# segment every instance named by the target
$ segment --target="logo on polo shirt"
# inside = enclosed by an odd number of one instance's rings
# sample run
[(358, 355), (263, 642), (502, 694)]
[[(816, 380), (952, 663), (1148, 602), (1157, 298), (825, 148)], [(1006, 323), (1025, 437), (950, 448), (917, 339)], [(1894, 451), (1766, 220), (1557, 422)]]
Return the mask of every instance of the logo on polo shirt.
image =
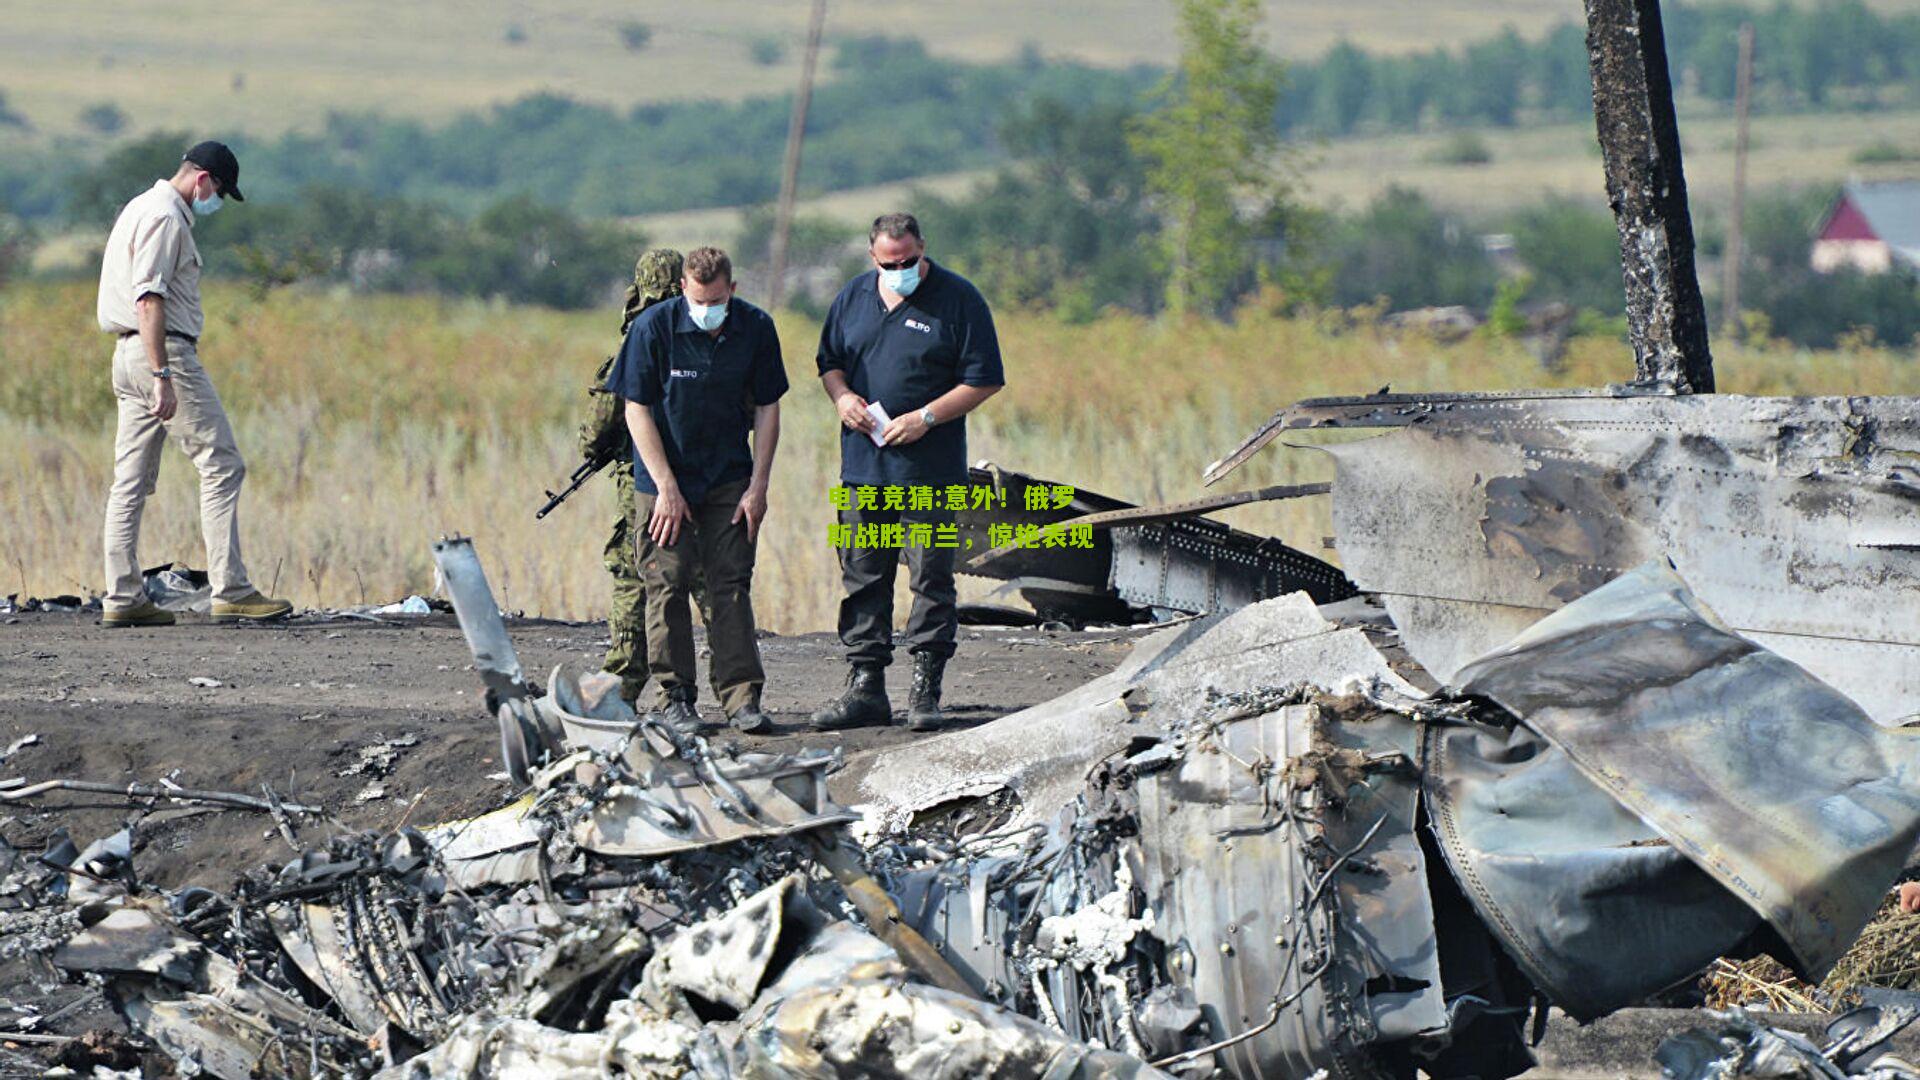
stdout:
[(670, 378), (699, 378), (700, 372), (695, 369), (676, 369), (669, 369), (669, 374)]
[(932, 329), (930, 325), (910, 318), (904, 320), (904, 324), (907, 328), (924, 333), (930, 333)]

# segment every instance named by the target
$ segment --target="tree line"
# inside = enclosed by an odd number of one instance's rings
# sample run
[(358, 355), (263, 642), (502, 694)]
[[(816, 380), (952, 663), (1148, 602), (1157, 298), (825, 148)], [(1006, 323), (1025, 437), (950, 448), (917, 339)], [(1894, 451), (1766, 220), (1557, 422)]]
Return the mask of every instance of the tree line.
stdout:
[[(792, 95), (754, 97), (736, 102), (686, 100), (643, 104), (624, 109), (552, 93), (538, 93), (436, 124), (372, 113), (335, 113), (317, 129), (263, 138), (236, 132), (224, 137), (241, 159), (247, 190), (260, 202), (291, 201), (316, 186), (356, 189), (387, 197), (429, 201), (469, 215), (512, 192), (584, 217), (621, 217), (705, 207), (749, 205), (776, 197)], [(997, 120), (1012, 104), (1034, 95), (1088, 102), (1133, 100), (1161, 75), (1149, 66), (1115, 69), (1047, 59), (1032, 49), (999, 63), (974, 63), (933, 56), (919, 40), (864, 36), (839, 42), (810, 107), (802, 184), (808, 190), (840, 190), (991, 165), (1005, 156), (994, 138)], [(87, 193), (69, 194), (93, 176), (115, 177), (128, 149), (145, 140), (127, 139), (110, 153), (75, 160), (69, 147), (0, 154), (0, 209), (31, 220), (98, 223), (102, 208)]]
[[(1223, 314), (1253, 299), (1294, 309), (1365, 308), (1386, 312), (1459, 306), (1501, 328), (1500, 312), (1564, 309), (1587, 331), (1624, 334), (1624, 298), (1616, 223), (1604, 205), (1555, 195), (1501, 213), (1469, 215), (1450, 210), (1407, 188), (1391, 187), (1349, 212), (1333, 212), (1289, 202), (1237, 221), (1237, 261), (1216, 309)], [(917, 198), (932, 245), (998, 301), (1051, 310), (1071, 321), (1090, 319), (1109, 307), (1152, 315), (1166, 309), (1165, 230), (1146, 179), (1148, 167), (1120, 137), (1129, 119), (1111, 108), (1077, 113), (1060, 103), (1038, 102), (1009, 125), (1008, 138), (1033, 154), (1032, 165), (1002, 169), (969, 198)], [(1813, 232), (1839, 192), (1834, 183), (1754, 192), (1747, 205), (1742, 291), (1749, 329), (1818, 348), (1862, 338), (1903, 346), (1920, 336), (1920, 286), (1912, 273), (1813, 272), (1808, 261)], [(1715, 215), (1695, 218), (1704, 283), (1712, 306), (1720, 279), (1712, 270), (1725, 251), (1726, 222)], [(1061, 134), (1038, 145), (1025, 143), (1036, 130)]]
[[(1288, 125), (1434, 124), (1437, 118), (1507, 123), (1587, 99), (1584, 49), (1565, 26), (1529, 43), (1512, 34), (1462, 50), (1384, 59), (1341, 45), (1313, 64), (1284, 67), (1263, 51), (1255, 0), (1178, 0), (1180, 60), (1173, 70), (1105, 71), (1026, 55), (998, 66), (937, 60), (916, 43), (874, 38), (843, 43), (811, 114), (807, 161), (814, 186), (847, 186), (998, 159), (1000, 166), (967, 196), (912, 198), (942, 257), (974, 277), (997, 303), (1052, 309), (1073, 320), (1111, 309), (1227, 316), (1254, 293), (1295, 306), (1465, 307), (1497, 314), (1523, 303), (1559, 304), (1609, 321), (1622, 307), (1617, 241), (1604, 209), (1555, 199), (1490, 219), (1464, 221), (1407, 190), (1392, 189), (1350, 214), (1328, 214), (1295, 199)], [(621, 112), (541, 94), (438, 128), (376, 117), (334, 117), (325, 130), (242, 147), (252, 199), (246, 211), (208, 219), (200, 234), (211, 265), (265, 288), (309, 278), (362, 287), (498, 297), (571, 308), (604, 302), (643, 240), (616, 215), (691, 204), (761, 202), (772, 197), (785, 106), (662, 104)], [(1798, 44), (1761, 68), (1772, 102), (1835, 105), (1838, 92), (1906, 72), (1897, 44), (1920, 20), (1876, 15), (1855, 0), (1825, 0), (1821, 5), (1754, 10), (1728, 3), (1670, 8), (1667, 18), (1675, 65), (1700, 94), (1719, 95), (1708, 61), (1743, 19), (1759, 22), (1763, 39), (1801, 32)], [(1756, 201), (1745, 295), (1776, 334), (1818, 345), (1865, 328), (1884, 341), (1909, 341), (1920, 328), (1920, 299), (1909, 276), (1813, 275), (1805, 263), (1813, 222), (1829, 191)], [(162, 132), (121, 144), (99, 161), (60, 178), (59, 218), (101, 230), (129, 194), (170, 169), (188, 135)], [(802, 219), (793, 262), (848, 270), (855, 229)], [(1416, 69), (1440, 79), (1418, 115), (1382, 113)], [(744, 266), (765, 248), (771, 215), (754, 212), (738, 242)], [(0, 215), (0, 279), (23, 245), (20, 226)], [(1714, 255), (1715, 225), (1701, 227), (1703, 255)], [(1482, 242), (1489, 232), (1512, 237), (1505, 253)], [(30, 183), (0, 183), (17, 200)]]
[[(1457, 49), (1439, 48), (1408, 54), (1384, 55), (1342, 42), (1313, 62), (1292, 65), (1276, 122), (1291, 134), (1343, 135), (1449, 126), (1509, 126), (1583, 118), (1591, 115), (1591, 94), (1583, 27), (1569, 21), (1529, 40), (1509, 28), (1498, 36)], [(1826, 0), (1793, 4), (1780, 0), (1769, 6), (1722, 2), (1662, 5), (1668, 55), (1677, 90), (1716, 103), (1732, 103), (1735, 93), (1738, 28), (1747, 21), (1755, 26), (1754, 108), (1763, 112), (1886, 107), (1920, 101), (1920, 14), (1879, 13), (1861, 0)]]
[[(775, 195), (791, 95), (763, 96), (732, 103), (674, 101), (619, 108), (544, 92), (435, 124), (368, 113), (335, 114), (317, 131), (230, 138), (263, 200), (290, 199), (317, 184), (435, 202), (470, 215), (510, 191), (593, 218), (762, 202)], [(840, 41), (810, 110), (803, 185), (810, 190), (839, 190), (993, 165), (1020, 151), (1000, 137), (1000, 117), (1038, 98), (1070, 101), (1081, 107), (1131, 105), (1169, 74), (1148, 64), (1116, 70), (1043, 56), (1031, 47), (1009, 61), (973, 63), (931, 55), (919, 40), (861, 36)], [(1344, 41), (1314, 60), (1289, 63), (1268, 111), (1275, 131), (1290, 137), (1515, 125), (1586, 117), (1591, 107), (1583, 29), (1571, 21), (1529, 38), (1512, 31), (1460, 47), (1385, 55)], [(1882, 107), (1920, 101), (1920, 14), (1880, 13), (1859, 0), (1767, 5), (1723, 2), (1666, 5), (1669, 58), (1682, 92), (1716, 103), (1732, 100), (1737, 26), (1750, 20), (1758, 32), (1755, 107), (1763, 111)], [(72, 179), (95, 162), (73, 163), (72, 147), (9, 152), (0, 163), (1, 210), (42, 222), (94, 211), (65, 197)], [(0, 126), (25, 124), (0, 98)]]

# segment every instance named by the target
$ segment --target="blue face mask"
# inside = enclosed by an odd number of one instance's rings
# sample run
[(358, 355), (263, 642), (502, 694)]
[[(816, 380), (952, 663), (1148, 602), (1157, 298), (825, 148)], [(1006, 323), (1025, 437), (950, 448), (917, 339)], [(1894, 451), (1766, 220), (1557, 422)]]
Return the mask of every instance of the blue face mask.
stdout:
[(920, 266), (917, 262), (912, 266), (898, 270), (880, 270), (880, 282), (886, 288), (903, 297), (913, 293), (921, 281)]
[(728, 306), (726, 301), (713, 305), (700, 305), (688, 299), (687, 304), (688, 311), (692, 320), (700, 330), (711, 331), (718, 329), (725, 320)]
[(223, 204), (223, 198), (217, 193), (205, 199), (196, 197), (191, 204), (193, 212), (197, 216), (209, 215), (220, 209)]

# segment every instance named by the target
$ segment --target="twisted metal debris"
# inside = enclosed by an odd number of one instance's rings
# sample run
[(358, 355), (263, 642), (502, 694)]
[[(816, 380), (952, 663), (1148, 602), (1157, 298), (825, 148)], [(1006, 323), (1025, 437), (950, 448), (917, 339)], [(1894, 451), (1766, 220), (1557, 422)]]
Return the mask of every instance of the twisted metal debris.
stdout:
[[(1377, 610), (1284, 597), (1157, 633), (1107, 678), (968, 734), (969, 755), (922, 743), (922, 756), (952, 770), (939, 786), (889, 752), (854, 761), (832, 783), (863, 798), (864, 820), (826, 795), (833, 756), (730, 753), (675, 733), (556, 671), (544, 693), (519, 678), (496, 703), (506, 737), (524, 739), (526, 792), (507, 807), (463, 822), (337, 839), (222, 892), (154, 890), (114, 870), (112, 842), (64, 864), (87, 871), (45, 936), (53, 964), (101, 987), (129, 1025), (183, 1068), (216, 1076), (597, 1076), (796, 1077), (1513, 1076), (1533, 1065), (1528, 1033), (1550, 1003), (1584, 1020), (1636, 1002), (1724, 956), (1763, 952), (1814, 978), (1858, 931), (1920, 833), (1916, 747), (1809, 674), (1733, 631), (1658, 562), (1592, 591), (1464, 669), (1458, 690), (1443, 689), (1405, 655)], [(496, 645), (506, 637), (488, 598), (462, 587), (462, 623)], [(1013, 731), (1045, 745), (1056, 726), (1063, 735), (1035, 768), (1014, 768)], [(36, 863), (42, 884), (67, 872)]]

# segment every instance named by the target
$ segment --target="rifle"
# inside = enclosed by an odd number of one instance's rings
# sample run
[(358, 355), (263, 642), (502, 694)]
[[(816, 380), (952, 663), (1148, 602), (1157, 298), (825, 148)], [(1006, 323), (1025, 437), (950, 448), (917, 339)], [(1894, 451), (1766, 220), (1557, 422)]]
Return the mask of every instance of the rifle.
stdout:
[(536, 520), (542, 519), (579, 489), (585, 482), (614, 460), (617, 454), (602, 454), (587, 458), (571, 475), (569, 484), (561, 491), (546, 490), (547, 501), (536, 513)]

